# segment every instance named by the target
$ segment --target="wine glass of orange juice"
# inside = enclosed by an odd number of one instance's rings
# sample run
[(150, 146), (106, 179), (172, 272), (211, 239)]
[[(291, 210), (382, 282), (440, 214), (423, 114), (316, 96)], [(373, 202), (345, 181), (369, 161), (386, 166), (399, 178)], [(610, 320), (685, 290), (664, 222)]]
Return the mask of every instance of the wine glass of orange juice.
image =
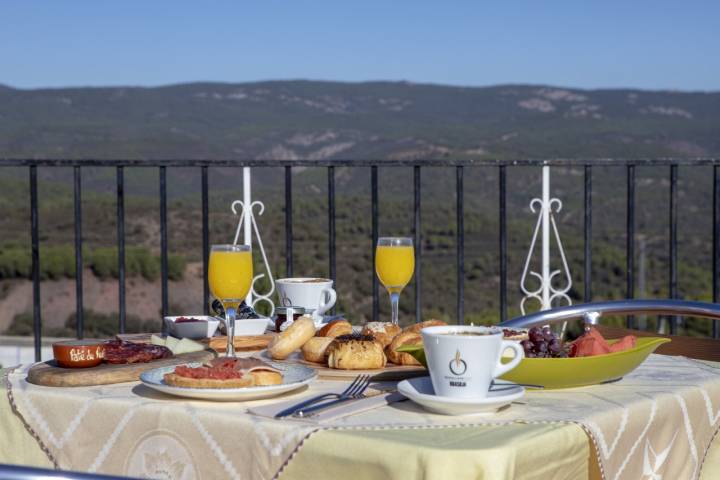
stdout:
[(237, 308), (250, 291), (253, 277), (253, 268), (251, 247), (247, 245), (213, 245), (210, 253), (208, 277), (209, 287), (213, 295), (222, 302), (226, 318), (227, 342), (226, 357), (235, 357), (234, 342), (235, 322)]
[(413, 243), (411, 238), (397, 237), (380, 237), (377, 244), (375, 266), (376, 272), (380, 281), (386, 288), (390, 296), (392, 311), (392, 323), (398, 326), (398, 306), (400, 293), (413, 276), (415, 263)]

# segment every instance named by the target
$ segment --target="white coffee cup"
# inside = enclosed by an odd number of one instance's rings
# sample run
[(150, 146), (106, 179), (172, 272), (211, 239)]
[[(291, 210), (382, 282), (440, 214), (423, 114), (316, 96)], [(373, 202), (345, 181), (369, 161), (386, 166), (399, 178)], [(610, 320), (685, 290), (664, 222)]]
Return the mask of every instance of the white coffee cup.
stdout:
[(336, 302), (336, 293), (332, 286), (334, 280), (314, 277), (299, 277), (297, 278), (286, 278), (276, 280), (276, 285), (278, 292), (280, 306), (297, 306), (305, 308), (308, 313), (311, 313), (316, 322), (321, 321), (323, 314), (332, 308)]
[[(504, 340), (502, 329), (495, 327), (469, 326), (437, 326), (421, 329), (428, 368), (435, 394), (439, 396), (471, 398), (483, 398), (487, 396), (491, 382), (496, 378), (515, 368), (524, 357), (524, 350), (518, 342)], [(501, 355), (507, 349), (512, 349), (515, 354), (511, 361), (505, 364), (501, 363)]]

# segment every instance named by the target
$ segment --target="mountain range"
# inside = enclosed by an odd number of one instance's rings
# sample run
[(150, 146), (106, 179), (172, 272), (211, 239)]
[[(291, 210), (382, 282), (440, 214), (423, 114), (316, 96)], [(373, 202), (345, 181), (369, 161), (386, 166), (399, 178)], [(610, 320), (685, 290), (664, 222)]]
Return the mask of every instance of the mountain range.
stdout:
[(0, 151), (4, 157), (131, 158), (311, 159), (352, 158), (377, 159), (555, 157), (710, 156), (720, 153), (720, 92), (690, 92), (627, 90), (582, 90), (544, 86), (506, 85), (487, 87), (458, 87), (397, 82), (344, 83), (313, 81), (273, 81), (241, 84), (196, 83), (150, 88), (130, 87), (35, 89), (0, 88)]

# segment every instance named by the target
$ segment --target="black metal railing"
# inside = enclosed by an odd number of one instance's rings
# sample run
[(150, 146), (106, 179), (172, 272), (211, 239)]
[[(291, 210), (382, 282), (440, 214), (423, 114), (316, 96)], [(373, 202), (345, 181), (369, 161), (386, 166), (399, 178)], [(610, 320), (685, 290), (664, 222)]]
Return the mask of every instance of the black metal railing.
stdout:
[[(670, 196), (669, 205), (669, 254), (668, 291), (671, 298), (678, 297), (677, 270), (677, 247), (678, 209), (677, 192), (679, 166), (713, 166), (713, 246), (712, 250), (713, 302), (720, 300), (720, 158), (642, 158), (638, 159), (586, 159), (456, 160), (450, 159), (408, 160), (184, 160), (180, 159), (154, 160), (31, 159), (0, 159), (0, 167), (29, 167), (34, 342), (36, 359), (40, 359), (42, 325), (40, 290), (37, 171), (38, 167), (73, 167), (74, 197), (77, 337), (84, 335), (82, 257), (82, 167), (112, 167), (116, 169), (117, 193), (117, 227), (119, 310), (118, 330), (125, 332), (126, 320), (125, 212), (124, 167), (158, 168), (159, 174), (161, 264), (161, 303), (164, 316), (168, 311), (167, 167), (195, 167), (201, 170), (203, 271), (204, 275), (203, 298), (207, 313), (209, 294), (207, 275), (209, 252), (209, 228), (208, 167), (285, 167), (285, 213), (286, 271), (288, 276), (293, 276), (293, 216), (292, 167), (323, 167), (327, 169), (328, 199), (329, 273), (336, 282), (336, 225), (335, 172), (337, 167), (370, 168), (371, 215), (372, 219), (372, 259), (374, 264), (374, 246), (377, 242), (379, 209), (378, 167), (413, 167), (414, 202), (413, 233), (415, 244), (415, 308), (417, 321), (421, 318), (422, 279), (421, 204), (421, 177), (423, 167), (454, 167), (456, 171), (456, 242), (457, 294), (456, 313), (460, 322), (464, 317), (464, 182), (464, 170), (471, 167), (493, 167), (498, 169), (499, 212), (498, 255), (500, 283), (498, 295), (500, 301), (499, 316), (501, 321), (507, 320), (507, 168), (521, 166), (569, 166), (584, 167), (584, 301), (592, 302), (592, 176), (594, 167), (617, 166), (626, 168), (627, 188), (626, 239), (626, 298), (633, 298), (635, 294), (635, 176), (636, 166), (669, 167)], [(373, 296), (372, 317), (378, 319), (379, 284), (371, 267)], [(670, 317), (670, 333), (677, 332), (677, 317)], [(720, 337), (717, 322), (712, 323), (713, 338)], [(635, 327), (634, 318), (628, 317), (627, 327)]]

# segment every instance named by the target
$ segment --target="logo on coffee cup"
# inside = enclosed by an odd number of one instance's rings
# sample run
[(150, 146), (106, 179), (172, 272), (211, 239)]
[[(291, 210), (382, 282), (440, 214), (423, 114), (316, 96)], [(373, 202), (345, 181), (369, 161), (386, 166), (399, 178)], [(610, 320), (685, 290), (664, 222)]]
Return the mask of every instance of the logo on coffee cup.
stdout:
[(465, 361), (461, 357), (459, 350), (456, 350), (455, 358), (451, 360), (449, 364), (449, 368), (450, 372), (457, 376), (463, 375), (467, 370), (467, 365)]

